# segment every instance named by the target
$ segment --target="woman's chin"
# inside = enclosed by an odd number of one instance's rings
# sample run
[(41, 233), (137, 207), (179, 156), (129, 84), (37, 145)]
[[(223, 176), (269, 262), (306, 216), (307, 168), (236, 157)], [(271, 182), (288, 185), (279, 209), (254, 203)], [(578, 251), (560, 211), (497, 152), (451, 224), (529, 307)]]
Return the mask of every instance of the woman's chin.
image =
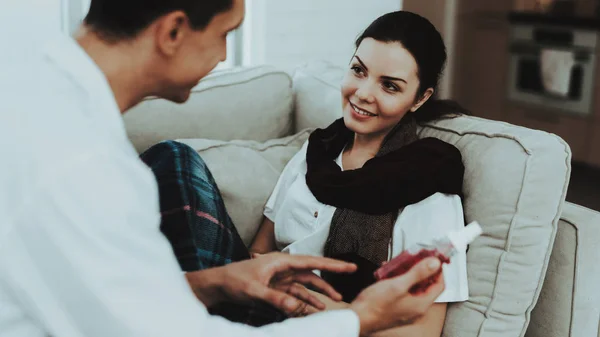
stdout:
[(362, 121), (358, 121), (353, 118), (347, 114), (344, 114), (343, 118), (345, 126), (351, 131), (358, 134), (369, 134), (372, 130), (372, 128), (366, 123)]

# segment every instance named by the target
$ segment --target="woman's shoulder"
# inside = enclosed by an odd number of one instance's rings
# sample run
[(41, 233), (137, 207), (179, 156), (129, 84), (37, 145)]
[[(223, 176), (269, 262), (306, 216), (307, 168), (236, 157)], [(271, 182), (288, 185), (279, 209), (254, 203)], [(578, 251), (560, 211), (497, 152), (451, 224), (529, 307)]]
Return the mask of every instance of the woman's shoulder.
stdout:
[(437, 210), (448, 211), (460, 210), (462, 213), (462, 200), (460, 196), (455, 194), (449, 194), (438, 192), (415, 204), (406, 207), (414, 206), (420, 210), (429, 210), (433, 208)]
[(434, 137), (426, 137), (414, 142), (413, 144), (415, 148), (421, 151), (426, 151), (434, 153), (437, 155), (454, 156), (460, 158), (462, 157), (459, 149), (455, 145)]
[(449, 231), (458, 229), (464, 227), (464, 219), (461, 199), (460, 196), (453, 194), (436, 193), (418, 203), (405, 207), (398, 219), (397, 223), (410, 238), (422, 238), (432, 236), (434, 237)]
[(438, 192), (433, 194), (427, 198), (415, 204), (416, 205), (422, 204), (424, 206), (458, 206), (462, 208), (462, 204), (461, 197), (455, 194), (449, 194)]
[(408, 215), (412, 215), (421, 219), (426, 218), (431, 219), (435, 221), (439, 219), (463, 219), (463, 209), (461, 197), (455, 194), (446, 194), (438, 192), (419, 202), (405, 207), (404, 212)]
[(303, 144), (302, 146), (296, 154), (294, 158), (295, 159), (300, 162), (305, 164), (306, 162), (306, 157), (308, 149), (309, 144), (309, 140), (307, 139)]
[(302, 146), (291, 159), (287, 163), (284, 172), (295, 173), (301, 173), (306, 171), (306, 157), (308, 145), (308, 140), (306, 140)]

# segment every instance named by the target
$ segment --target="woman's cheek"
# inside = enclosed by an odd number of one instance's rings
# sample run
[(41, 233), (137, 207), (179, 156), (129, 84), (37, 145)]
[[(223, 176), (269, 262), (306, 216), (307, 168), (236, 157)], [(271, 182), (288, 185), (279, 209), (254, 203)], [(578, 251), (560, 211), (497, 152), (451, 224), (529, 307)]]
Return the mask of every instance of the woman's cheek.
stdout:
[[(398, 93), (398, 97), (396, 97), (394, 102), (390, 102), (390, 111), (393, 111), (395, 116), (399, 117), (403, 117), (409, 110), (412, 106), (412, 100)], [(393, 108), (391, 107), (393, 104)]]
[(341, 85), (341, 90), (342, 94), (344, 97), (348, 96), (353, 93), (352, 92), (356, 91), (355, 87), (356, 87), (355, 81), (348, 75), (346, 75), (343, 79)]

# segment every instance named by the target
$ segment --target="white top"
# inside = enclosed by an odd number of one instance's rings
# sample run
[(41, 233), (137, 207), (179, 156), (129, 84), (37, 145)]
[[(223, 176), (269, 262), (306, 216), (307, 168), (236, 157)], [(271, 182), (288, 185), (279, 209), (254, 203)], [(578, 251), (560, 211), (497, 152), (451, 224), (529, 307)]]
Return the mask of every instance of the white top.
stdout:
[[(293, 254), (300, 254), (322, 256), (333, 216), (336, 208), (319, 202), (310, 191), (306, 183), (306, 156), (308, 141), (288, 163), (279, 179), (273, 192), (266, 205), (264, 215), (275, 223), (275, 238), (278, 249)], [(430, 243), (433, 239), (445, 236), (448, 232), (464, 228), (464, 219), (460, 196), (437, 193), (416, 204), (406, 206), (397, 219), (394, 228), (390, 252), (390, 258), (399, 254), (405, 249), (419, 243)], [(464, 301), (468, 299), (468, 285), (466, 265), (466, 251), (461, 251), (453, 257), (450, 264), (443, 266), (446, 289), (435, 301), (439, 303)], [(335, 161), (342, 168), (342, 154)]]
[(358, 336), (359, 324), (356, 314), (349, 310), (323, 313), (257, 329), (210, 316), (189, 288), (167, 241), (159, 230), (160, 215), (156, 182), (151, 172), (139, 159), (127, 137), (120, 113), (107, 81), (98, 67), (72, 39), (62, 36), (49, 43), (44, 52), (29, 57), (29, 62), (0, 69), (0, 90), (3, 94), (0, 103), (0, 156), (2, 160), (0, 181), (0, 337), (94, 337), (289, 336)]

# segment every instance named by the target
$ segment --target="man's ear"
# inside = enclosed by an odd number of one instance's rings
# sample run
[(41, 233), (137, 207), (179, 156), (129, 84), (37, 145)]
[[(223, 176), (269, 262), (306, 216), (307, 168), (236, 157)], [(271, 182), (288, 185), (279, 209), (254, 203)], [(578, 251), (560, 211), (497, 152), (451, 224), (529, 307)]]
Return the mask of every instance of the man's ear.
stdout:
[(155, 37), (157, 48), (160, 52), (167, 56), (173, 56), (182, 45), (186, 35), (190, 29), (189, 20), (186, 14), (181, 11), (174, 11), (158, 19), (157, 26), (155, 33)]
[(411, 112), (415, 112), (416, 111), (426, 102), (428, 101), (433, 94), (434, 93), (434, 89), (432, 88), (428, 88), (417, 102), (410, 108)]

